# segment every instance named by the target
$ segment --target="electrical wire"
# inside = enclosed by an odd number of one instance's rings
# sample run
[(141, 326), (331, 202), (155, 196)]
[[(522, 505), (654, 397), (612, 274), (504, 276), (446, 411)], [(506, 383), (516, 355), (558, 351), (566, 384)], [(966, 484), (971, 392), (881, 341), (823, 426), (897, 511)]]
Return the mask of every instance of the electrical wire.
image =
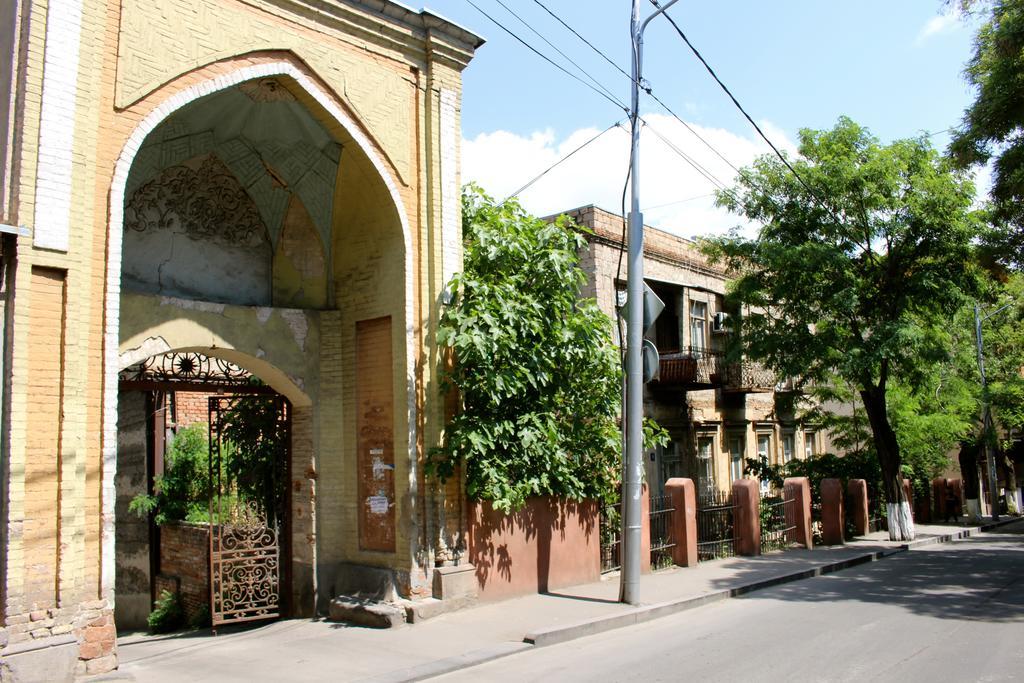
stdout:
[(586, 141), (558, 160), (524, 185), (517, 190), (506, 197), (501, 203), (503, 204), (512, 198), (517, 196), (527, 189), (542, 178), (552, 170), (586, 147), (594, 142), (612, 129), (621, 127), (622, 122), (621, 120), (614, 123)]
[(631, 81), (633, 80), (632, 76), (616, 63), (606, 54), (594, 45), (539, 0), (533, 0), (533, 2), (542, 8), (552, 17), (584, 43), (599, 55), (607, 62)]
[(606, 93), (581, 78), (577, 75), (571, 72), (531, 45), (522, 38), (499, 22), (481, 8), (471, 0), (464, 0), (470, 5), (499, 28), (507, 33), (513, 38), (532, 52), (575, 80), (582, 84), (613, 104), (618, 108), (628, 113), (630, 109)]
[[(714, 70), (690, 41), (666, 10), (662, 14), (720, 87), (727, 95), (760, 136), (769, 146), (786, 167), (814, 200), (824, 209), (828, 212), (837, 223), (842, 222), (830, 208), (807, 183), (763, 131), (718, 76)], [(656, 8), (663, 9), (657, 0), (649, 0)]]
[[(740, 170), (736, 166), (661, 99), (655, 93), (649, 83), (637, 83), (638, 87), (649, 96), (724, 162), (739, 174)], [(632, 83), (634, 81), (633, 77), (612, 60), (609, 56), (598, 48), (539, 0), (532, 0), (564, 27), (616, 69)]]
[(561, 56), (591, 81), (609, 97), (619, 103), (624, 111), (628, 111), (628, 107), (617, 98), (613, 93), (569, 56), (554, 44), (501, 0), (494, 0), (510, 14)]
[(648, 206), (641, 209), (643, 211), (648, 211), (676, 205), (699, 199), (715, 196), (715, 193), (706, 193), (704, 194), (698, 195), (683, 199), (665, 203), (651, 206)]

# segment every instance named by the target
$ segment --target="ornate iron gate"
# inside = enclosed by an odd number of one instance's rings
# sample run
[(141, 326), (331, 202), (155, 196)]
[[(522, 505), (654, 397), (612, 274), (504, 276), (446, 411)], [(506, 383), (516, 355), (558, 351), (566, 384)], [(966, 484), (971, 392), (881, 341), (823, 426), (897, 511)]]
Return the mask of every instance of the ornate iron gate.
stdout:
[[(231, 623), (276, 618), (282, 614), (282, 584), (287, 585), (283, 571), (287, 569), (287, 531), (286, 517), (288, 490), (287, 486), (290, 436), (290, 405), (282, 396), (236, 395), (209, 397), (210, 460), (209, 471), (210, 495), (210, 597), (212, 626)], [(241, 420), (248, 420), (240, 429)]]

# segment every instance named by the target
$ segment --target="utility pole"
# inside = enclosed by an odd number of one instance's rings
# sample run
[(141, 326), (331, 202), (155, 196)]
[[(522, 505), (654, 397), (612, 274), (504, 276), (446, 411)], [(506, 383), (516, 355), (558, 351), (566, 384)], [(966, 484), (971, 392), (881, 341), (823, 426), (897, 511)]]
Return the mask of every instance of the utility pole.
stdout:
[(983, 418), (983, 445), (985, 450), (989, 484), (989, 497), (992, 519), (995, 521), (999, 519), (999, 510), (995, 456), (991, 444), (991, 438), (992, 424), (987, 381), (984, 365), (982, 323), (993, 315), (1008, 307), (1010, 304), (1005, 305), (982, 318), (980, 305), (976, 302), (974, 308), (977, 360), (981, 379)]
[(641, 23), (640, 16), (640, 0), (633, 0), (631, 17), (632, 63), (631, 132), (631, 201), (628, 226), (627, 279), (627, 295), (628, 309), (626, 351), (626, 445), (622, 502), (623, 527), (620, 584), (620, 601), (635, 605), (640, 603), (639, 589), (641, 536), (643, 381), (644, 288), (643, 267), (643, 217), (640, 211), (639, 156), (639, 90), (642, 77), (643, 32), (651, 21), (679, 0), (670, 0)]

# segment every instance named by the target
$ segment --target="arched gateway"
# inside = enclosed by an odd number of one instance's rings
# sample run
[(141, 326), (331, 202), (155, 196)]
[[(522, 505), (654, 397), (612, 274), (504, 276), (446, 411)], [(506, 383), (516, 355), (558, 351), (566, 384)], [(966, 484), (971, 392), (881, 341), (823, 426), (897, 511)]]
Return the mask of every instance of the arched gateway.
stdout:
[[(139, 626), (162, 588), (180, 590), (191, 579), (161, 556), (172, 525), (207, 537), (207, 596), (215, 618), (314, 615), (336, 592), (372, 583), (404, 597), (429, 596), (432, 567), (461, 521), (445, 521), (436, 489), (421, 476), (423, 454), (440, 436), (444, 410), (434, 380), (438, 359), (432, 336), (445, 283), (461, 264), (458, 206), (458, 104), (462, 71), (481, 40), (438, 17), (388, 2), (334, 2), (314, 19), (282, 1), (254, 5), (226, 0), (174, 4), (54, 0), (49, 11), (77, 13), (81, 25), (110, 29), (62, 36), (36, 2), (24, 27), (45, 27), (47, 72), (25, 63), (20, 84), (44, 92), (39, 111), (28, 105), (22, 126), (34, 127), (40, 140), (38, 161), (20, 163), (20, 205), (37, 209), (21, 218), (33, 235), (5, 238), (6, 369), (11, 379), (3, 404), (10, 456), (4, 470), (1, 644), (35, 643), (4, 661), (69, 662), (70, 671), (94, 673), (116, 666), (114, 628)], [(272, 541), (259, 546), (261, 572), (273, 574), (273, 603), (240, 608), (224, 601), (229, 523), (253, 522), (252, 512)], [(206, 429), (209, 508), (183, 507), (152, 526), (159, 476), (168, 477), (187, 437)], [(100, 65), (96, 80), (58, 81), (79, 70), (50, 68), (51, 58)], [(22, 615), (47, 613), (47, 635), (18, 627)], [(274, 430), (232, 429), (230, 424), (256, 421), (270, 415)], [(39, 335), (62, 348), (57, 356), (38, 347)], [(46, 163), (43, 154), (66, 155), (72, 163)], [(46, 112), (71, 105), (64, 120)], [(56, 356), (57, 374), (39, 373)], [(54, 417), (34, 409), (56, 404)], [(72, 139), (58, 133), (73, 121)], [(70, 105), (58, 93), (77, 92)]]

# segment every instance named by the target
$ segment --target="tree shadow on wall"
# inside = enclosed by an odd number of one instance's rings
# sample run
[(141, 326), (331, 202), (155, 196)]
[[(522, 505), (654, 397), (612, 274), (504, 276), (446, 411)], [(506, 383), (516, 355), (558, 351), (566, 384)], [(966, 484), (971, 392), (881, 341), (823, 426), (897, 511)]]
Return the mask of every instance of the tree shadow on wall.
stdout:
[(592, 501), (579, 502), (548, 497), (530, 498), (524, 507), (510, 514), (495, 511), (487, 501), (470, 501), (471, 518), (469, 532), (469, 558), (474, 565), (478, 586), (482, 590), (497, 581), (513, 585), (532, 584), (529, 563), (523, 567), (523, 559), (517, 559), (517, 555), (524, 557), (534, 554), (523, 546), (535, 546), (535, 586), (530, 586), (531, 591), (546, 592), (549, 587), (553, 570), (557, 577), (559, 567), (553, 567), (553, 562), (565, 562), (568, 554), (581, 550), (576, 543), (569, 545), (570, 534), (574, 537), (581, 533), (586, 542), (586, 548), (593, 551), (595, 564), (598, 560), (599, 546), (593, 542), (598, 530), (598, 505)]
[[(1019, 571), (1024, 559), (1024, 523), (1012, 528), (935, 547), (897, 554), (880, 561), (823, 577), (810, 582), (804, 581), (789, 583), (764, 591), (749, 593), (744, 599), (774, 599), (812, 603), (861, 602), (900, 607), (912, 613), (936, 618), (999, 623), (1024, 623), (1024, 572)], [(786, 552), (739, 563), (736, 578), (718, 581), (719, 588), (730, 588), (747, 581), (765, 576), (765, 562), (783, 564)]]

